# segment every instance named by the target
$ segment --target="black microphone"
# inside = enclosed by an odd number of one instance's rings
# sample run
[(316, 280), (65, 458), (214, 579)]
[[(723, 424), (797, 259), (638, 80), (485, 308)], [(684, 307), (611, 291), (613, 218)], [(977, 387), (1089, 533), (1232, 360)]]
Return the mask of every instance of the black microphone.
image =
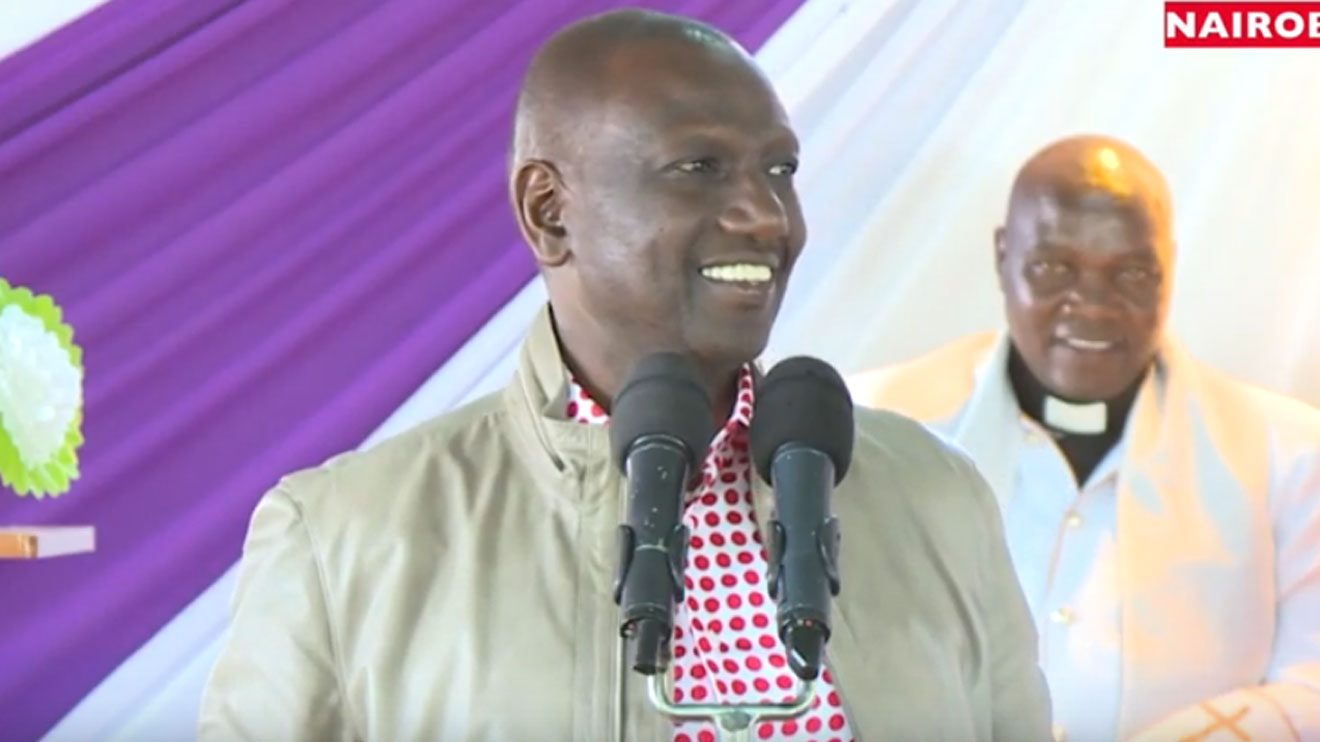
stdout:
[(830, 601), (840, 590), (838, 559), (840, 536), (837, 520), (830, 511), (830, 493), (845, 476), (851, 460), (854, 437), (854, 410), (845, 382), (835, 369), (819, 359), (801, 356), (784, 360), (771, 370), (758, 389), (751, 429), (752, 451), (758, 474), (773, 486), (775, 494), (775, 518), (770, 523), (769, 592), (778, 602), (778, 629), (794, 673), (803, 680), (814, 680), (820, 672), (825, 646), (830, 636)]
[(715, 432), (711, 401), (690, 360), (675, 353), (656, 353), (639, 361), (613, 402), (609, 431), (613, 459), (627, 479), (626, 522), (619, 526), (619, 558), (614, 600), (622, 609), (620, 632), (627, 639), (629, 662), (635, 671), (649, 676), (664, 671), (668, 665), (674, 602), (683, 599), (683, 573), (688, 536), (679, 516), (687, 484), (697, 473)]

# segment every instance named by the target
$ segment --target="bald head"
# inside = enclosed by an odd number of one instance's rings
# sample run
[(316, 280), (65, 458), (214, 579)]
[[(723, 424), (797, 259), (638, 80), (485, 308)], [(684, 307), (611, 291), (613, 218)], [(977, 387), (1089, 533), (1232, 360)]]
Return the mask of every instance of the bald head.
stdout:
[(535, 54), (518, 96), (512, 156), (513, 166), (532, 158), (556, 160), (570, 154), (576, 145), (568, 132), (593, 110), (648, 75), (665, 72), (648, 63), (659, 54), (678, 52), (708, 61), (719, 58), (754, 68), (748, 53), (728, 35), (698, 20), (651, 11), (631, 9), (604, 13), (576, 22), (557, 33)]
[(1062, 201), (1081, 207), (1088, 205), (1099, 207), (1125, 203), (1141, 206), (1150, 210), (1153, 216), (1166, 223), (1172, 219), (1172, 199), (1166, 182), (1161, 172), (1135, 147), (1119, 139), (1101, 135), (1078, 135), (1053, 142), (1033, 155), (1019, 170), (1013, 185), (1009, 208), (1047, 193)]

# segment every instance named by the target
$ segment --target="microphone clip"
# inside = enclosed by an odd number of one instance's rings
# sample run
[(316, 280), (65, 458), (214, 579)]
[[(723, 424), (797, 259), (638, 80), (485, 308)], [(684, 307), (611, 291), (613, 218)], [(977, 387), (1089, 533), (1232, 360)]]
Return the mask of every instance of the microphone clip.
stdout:
[[(801, 680), (815, 680), (824, 664), (824, 649), (831, 635), (829, 619), (818, 607), (806, 602), (781, 601), (778, 618), (779, 637), (785, 648), (790, 669)], [(830, 597), (837, 597), (841, 588), (838, 563), (841, 536), (837, 518), (832, 515), (815, 530), (816, 541), (812, 554), (819, 559)], [(771, 599), (780, 601), (785, 572), (784, 557), (788, 550), (788, 531), (779, 520), (770, 521), (770, 542), (768, 552), (768, 589)]]

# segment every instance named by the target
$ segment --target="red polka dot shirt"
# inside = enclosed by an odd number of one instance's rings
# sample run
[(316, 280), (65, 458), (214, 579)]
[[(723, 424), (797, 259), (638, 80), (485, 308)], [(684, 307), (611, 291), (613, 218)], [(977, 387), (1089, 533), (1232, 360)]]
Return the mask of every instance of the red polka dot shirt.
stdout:
[[(731, 417), (717, 434), (704, 461), (702, 483), (687, 492), (682, 517), (691, 534), (684, 575), (686, 598), (677, 608), (672, 646), (674, 693), (676, 703), (770, 703), (791, 701), (798, 687), (776, 633), (773, 605), (766, 585), (767, 557), (753, 511), (748, 430), (754, 403), (752, 370), (746, 366), (740, 375), (738, 397)], [(757, 739), (834, 742), (850, 742), (854, 739), (830, 673), (827, 669), (818, 681), (814, 706), (798, 719), (759, 723), (755, 731)], [(567, 418), (587, 425), (608, 423), (606, 412), (571, 379), (567, 407)], [(674, 742), (716, 742), (716, 727), (708, 721), (684, 721), (675, 723)]]

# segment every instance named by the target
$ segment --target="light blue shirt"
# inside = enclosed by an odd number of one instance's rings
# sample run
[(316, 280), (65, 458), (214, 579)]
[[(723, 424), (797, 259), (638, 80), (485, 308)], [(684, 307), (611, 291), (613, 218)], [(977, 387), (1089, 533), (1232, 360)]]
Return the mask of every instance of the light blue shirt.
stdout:
[(1002, 504), (1006, 535), (1016, 570), (1040, 635), (1041, 665), (1049, 683), (1054, 706), (1055, 738), (1072, 742), (1109, 742), (1115, 739), (1121, 692), (1121, 621), (1116, 528), (1116, 482), (1123, 444), (1121, 440), (1101, 461), (1082, 488), (1078, 487), (1066, 457), (1043, 427), (1024, 415), (1017, 430), (1011, 433), (1022, 437), (1015, 491)]

